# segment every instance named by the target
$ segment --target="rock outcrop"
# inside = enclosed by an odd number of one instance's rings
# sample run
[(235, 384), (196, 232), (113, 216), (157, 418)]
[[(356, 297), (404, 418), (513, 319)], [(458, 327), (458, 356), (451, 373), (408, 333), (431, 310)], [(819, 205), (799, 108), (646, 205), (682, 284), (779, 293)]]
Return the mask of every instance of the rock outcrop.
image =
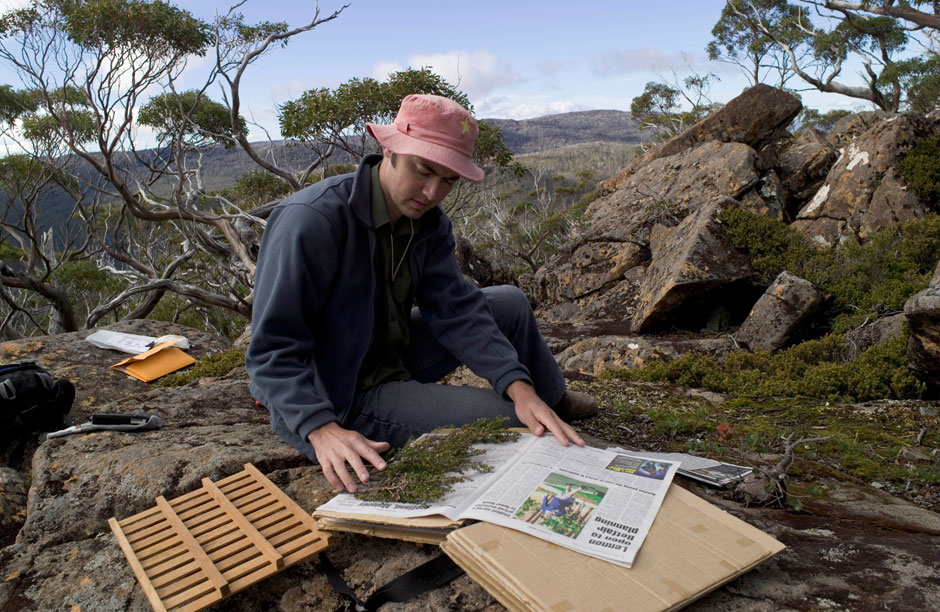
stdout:
[(867, 349), (901, 335), (904, 328), (905, 318), (903, 313), (897, 313), (876, 320), (846, 333), (846, 355), (847, 359), (853, 359)]
[(939, 262), (928, 288), (912, 296), (905, 305), (904, 314), (910, 333), (907, 355), (910, 368), (936, 390), (940, 388), (940, 264)]
[(798, 99), (785, 91), (761, 84), (748, 89), (717, 111), (666, 142), (652, 149), (632, 162), (622, 171), (602, 184), (602, 188), (609, 193), (616, 190), (637, 170), (654, 160), (678, 154), (704, 142), (715, 141), (726, 143), (733, 142), (745, 144), (757, 150), (774, 141), (803, 107)]
[(826, 294), (810, 282), (784, 271), (774, 281), (753, 307), (748, 317), (740, 327), (735, 337), (738, 342), (753, 351), (764, 350), (772, 353), (787, 347), (793, 340), (798, 339), (806, 324), (826, 301)]
[[(601, 187), (606, 194), (589, 206), (590, 225), (574, 235), (563, 250), (538, 270), (533, 277), (520, 284), (540, 308), (544, 319), (555, 326), (596, 327), (605, 335), (635, 333), (674, 323), (671, 314), (689, 299), (685, 312), (719, 308), (716, 290), (747, 278), (751, 272), (734, 272), (734, 250), (722, 239), (720, 229), (712, 220), (708, 241), (701, 236), (700, 247), (711, 241), (733, 255), (724, 277), (716, 254), (708, 265), (710, 271), (697, 282), (690, 282), (696, 268), (703, 272), (695, 261), (676, 261), (674, 248), (655, 249), (651, 237), (654, 230), (675, 236), (686, 230), (675, 228), (712, 202), (729, 199), (736, 205), (781, 220), (787, 220), (788, 192), (768, 156), (760, 153), (783, 135), (782, 130), (801, 108), (798, 99), (773, 87), (757, 86), (746, 91), (718, 111), (682, 134), (644, 154)], [(811, 163), (808, 170), (793, 160), (788, 176), (796, 186), (819, 170)], [(715, 317), (722, 322), (712, 329), (722, 328), (734, 319), (741, 320), (751, 304), (736, 308), (744, 313)], [(696, 316), (694, 321), (681, 322), (678, 326), (706, 324)], [(740, 286), (750, 300), (760, 293)], [(703, 253), (695, 249), (685, 253), (693, 258)], [(668, 268), (673, 270), (672, 281), (664, 276)], [(712, 282), (705, 282), (707, 274), (716, 274)], [(670, 288), (663, 285), (687, 277)], [(669, 254), (669, 262), (657, 256)]]
[[(839, 158), (829, 171), (823, 184), (797, 214), (793, 226), (819, 245), (828, 248), (852, 238), (865, 239), (874, 232), (896, 222), (906, 221), (925, 215), (927, 210), (914, 194), (908, 191), (898, 171), (900, 159), (919, 139), (940, 133), (940, 122), (914, 114), (900, 114), (878, 121), (850, 140), (844, 132), (833, 138), (844, 142), (839, 150)], [(864, 119), (845, 125), (845, 130), (864, 128)]]
[[(536, 300), (544, 307), (566, 302), (583, 300), (595, 306), (600, 301), (606, 319), (618, 315), (628, 320), (634, 317), (629, 301), (621, 298), (622, 291), (631, 291), (633, 282), (628, 276), (632, 271), (635, 279), (650, 274), (649, 266), (654, 257), (650, 245), (650, 234), (654, 226), (673, 227), (709, 202), (723, 198), (738, 198), (737, 204), (759, 213), (782, 218), (782, 203), (777, 196), (783, 191), (775, 174), (762, 171), (760, 156), (744, 144), (709, 142), (672, 157), (658, 159), (636, 172), (613, 194), (592, 204), (590, 227), (537, 272), (534, 280)], [(585, 311), (584, 320), (602, 318)]]
[(639, 334), (661, 325), (670, 317), (698, 317), (703, 328), (712, 311), (723, 304), (731, 286), (745, 282), (754, 275), (749, 259), (735, 250), (725, 235), (717, 218), (722, 206), (737, 205), (733, 200), (713, 202), (688, 216), (675, 227), (655, 226), (650, 239), (651, 261), (641, 288), (637, 308), (632, 321), (632, 328)]
[[(637, 364), (635, 352), (620, 350), (642, 333), (721, 331), (741, 325), (766, 287), (755, 285), (740, 256), (723, 236), (721, 224), (712, 221), (706, 234), (687, 235), (703, 208), (719, 200), (788, 223), (821, 248), (833, 248), (847, 240), (866, 241), (873, 233), (894, 224), (922, 217), (929, 212), (925, 202), (909, 191), (899, 170), (901, 159), (919, 139), (940, 136), (940, 116), (870, 112), (848, 115), (826, 136), (806, 128), (791, 136), (783, 129), (800, 109), (799, 101), (782, 91), (766, 87), (753, 87), (681, 135), (647, 152), (602, 185), (602, 196), (588, 206), (588, 224), (572, 232), (569, 243), (533, 275), (519, 282), (557, 338), (572, 339), (558, 348), (584, 373), (597, 373), (597, 364)], [(762, 328), (754, 317), (735, 336), (746, 346), (778, 350), (791, 342), (792, 331), (812, 329), (812, 307), (794, 320), (790, 331), (773, 325)], [(910, 357), (924, 373), (933, 367), (920, 343), (930, 347), (932, 337), (915, 332)], [(933, 308), (928, 291), (908, 305), (916, 327)], [(605, 339), (612, 352), (605, 356), (582, 342), (581, 332)], [(852, 336), (849, 348), (886, 336), (871, 329), (868, 340)], [(697, 240), (701, 248), (711, 244), (712, 254), (703, 268), (702, 251), (688, 247)], [(582, 356), (571, 354), (576, 345), (590, 352)]]
[(800, 206), (816, 193), (822, 185), (830, 169), (838, 157), (838, 151), (824, 137), (812, 130), (800, 130), (789, 143), (778, 153), (776, 167), (787, 197), (786, 209), (788, 220), (793, 220)]

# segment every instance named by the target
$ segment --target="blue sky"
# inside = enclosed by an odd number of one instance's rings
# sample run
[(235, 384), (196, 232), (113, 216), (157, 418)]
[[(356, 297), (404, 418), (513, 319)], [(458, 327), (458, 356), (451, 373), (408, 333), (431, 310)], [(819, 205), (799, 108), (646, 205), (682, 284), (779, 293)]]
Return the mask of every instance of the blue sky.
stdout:
[[(569, 0), (479, 0), (473, 3), (419, 0), (352, 0), (336, 19), (293, 39), (286, 48), (271, 51), (249, 69), (241, 92), (253, 119), (277, 135), (276, 107), (313, 87), (334, 87), (354, 77), (384, 78), (391, 70), (428, 66), (467, 93), (479, 117), (523, 119), (560, 112), (595, 109), (629, 110), (631, 99), (641, 93), (646, 82), (653, 80), (679, 80), (694, 70), (701, 74), (712, 72), (721, 80), (713, 87), (713, 100), (727, 102), (749, 84), (736, 65), (708, 61), (704, 49), (724, 4), (722, 0), (677, 0), (658, 2), (631, 0), (588, 0), (577, 7)], [(239, 9), (249, 21), (285, 21), (293, 27), (311, 21), (316, 3), (302, 0), (249, 0)], [(809, 92), (803, 96), (805, 104), (821, 109), (861, 107), (860, 103), (837, 95)], [(176, 0), (175, 4), (207, 20), (231, 5), (213, 0)], [(341, 1), (321, 0), (321, 18), (342, 7)], [(203, 67), (196, 60), (188, 73), (193, 86)], [(23, 0), (0, 0), (0, 6), (22, 4)]]

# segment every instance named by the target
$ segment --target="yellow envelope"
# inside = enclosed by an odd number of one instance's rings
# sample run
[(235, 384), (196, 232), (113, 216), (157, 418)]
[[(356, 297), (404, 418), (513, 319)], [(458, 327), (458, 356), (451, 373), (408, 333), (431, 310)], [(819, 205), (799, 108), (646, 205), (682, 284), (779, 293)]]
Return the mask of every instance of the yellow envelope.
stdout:
[(194, 358), (173, 345), (176, 340), (171, 340), (155, 346), (147, 351), (121, 361), (112, 367), (144, 382), (148, 382), (187, 366), (195, 362)]

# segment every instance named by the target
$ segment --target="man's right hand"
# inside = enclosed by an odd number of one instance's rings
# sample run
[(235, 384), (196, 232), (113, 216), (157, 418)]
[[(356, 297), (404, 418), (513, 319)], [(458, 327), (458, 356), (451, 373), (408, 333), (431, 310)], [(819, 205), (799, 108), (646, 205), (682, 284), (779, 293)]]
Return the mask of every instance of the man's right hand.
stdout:
[(314, 447), (317, 459), (320, 464), (325, 477), (337, 492), (345, 490), (353, 494), (357, 488), (356, 482), (347, 469), (347, 463), (361, 482), (367, 482), (370, 473), (362, 461), (365, 460), (380, 471), (386, 469), (386, 463), (379, 454), (391, 448), (388, 443), (369, 440), (357, 432), (343, 428), (337, 422), (330, 422), (308, 433), (308, 440)]

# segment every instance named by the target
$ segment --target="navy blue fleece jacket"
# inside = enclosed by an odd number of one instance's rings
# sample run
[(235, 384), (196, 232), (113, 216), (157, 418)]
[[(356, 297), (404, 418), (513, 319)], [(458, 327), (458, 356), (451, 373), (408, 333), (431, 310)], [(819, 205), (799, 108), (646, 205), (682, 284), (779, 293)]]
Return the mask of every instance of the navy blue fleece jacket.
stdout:
[[(261, 244), (256, 274), (250, 344), (246, 359), (253, 397), (270, 410), (272, 427), (284, 440), (315, 461), (315, 453), (306, 438), (311, 431), (331, 421), (348, 422), (359, 370), (371, 342), (374, 322), (374, 250), (376, 241), (371, 218), (371, 166), (382, 160), (379, 155), (366, 156), (354, 173), (330, 178), (295, 193), (277, 205), (268, 220)], [(515, 380), (530, 380), (513, 347), (496, 327), (483, 294), (464, 278), (457, 265), (450, 219), (437, 207), (424, 214), (408, 258), (412, 273), (411, 295), (437, 340), (478, 375), (488, 380), (499, 395)]]

